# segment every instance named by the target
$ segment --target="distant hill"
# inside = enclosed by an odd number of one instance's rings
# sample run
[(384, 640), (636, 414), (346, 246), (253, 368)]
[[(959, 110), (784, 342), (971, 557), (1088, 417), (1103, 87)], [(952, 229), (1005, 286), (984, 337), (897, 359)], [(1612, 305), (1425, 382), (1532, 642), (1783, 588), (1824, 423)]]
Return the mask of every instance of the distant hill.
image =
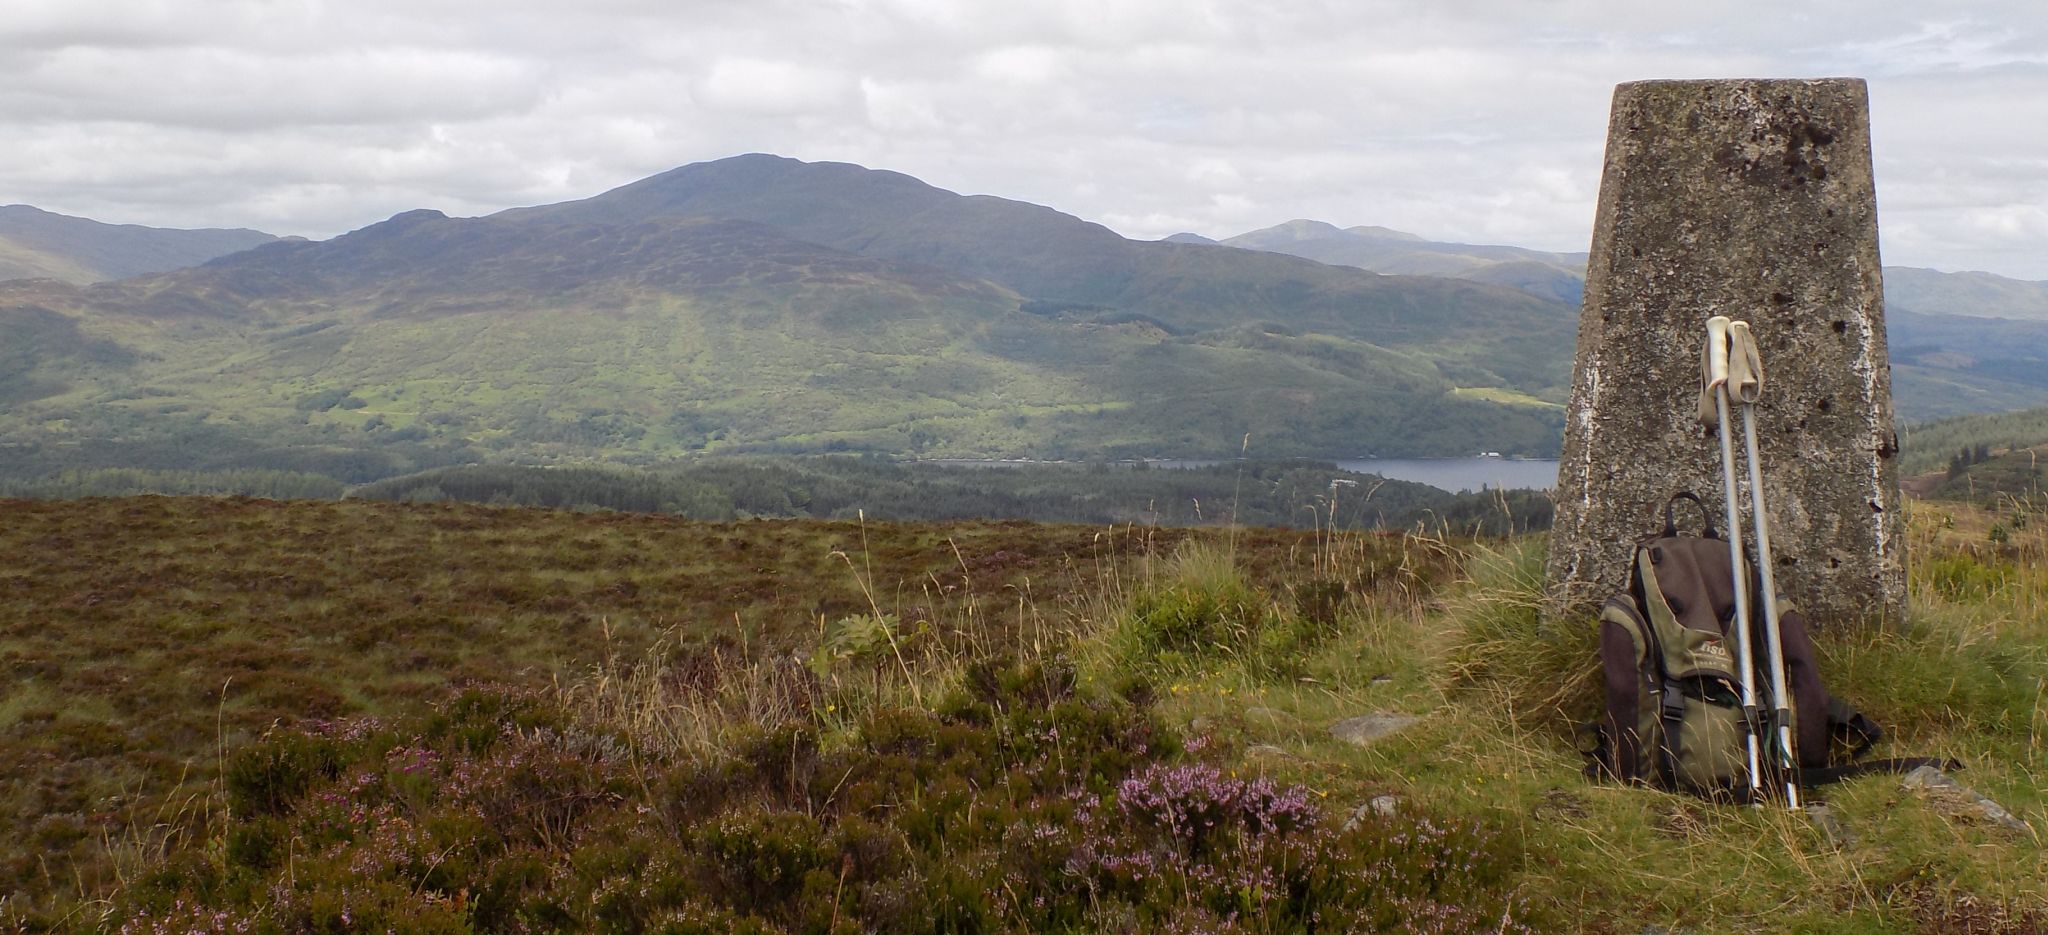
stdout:
[(1946, 272), (1910, 267), (1889, 266), (1884, 269), (1886, 300), (1889, 309), (1903, 309), (1921, 313), (1999, 318), (2048, 322), (2048, 282), (2017, 280), (1982, 272)]
[(1508, 262), (1534, 263), (1583, 272), (1587, 257), (1582, 253), (1551, 253), (1518, 247), (1434, 242), (1411, 233), (1373, 226), (1359, 226), (1343, 229), (1321, 221), (1295, 220), (1222, 240), (1225, 245), (1297, 255), (1336, 265), (1354, 266), (1384, 273), (1455, 276), (1494, 264)]
[[(1507, 322), (1536, 329), (1531, 335), (1568, 338), (1577, 325), (1567, 308), (1512, 289), (1427, 278), (1366, 276), (1294, 259), (1198, 244), (1127, 240), (1102, 226), (1045, 207), (986, 195), (961, 196), (902, 174), (840, 163), (807, 163), (778, 156), (751, 154), (678, 168), (584, 200), (500, 213), (507, 220), (618, 224), (665, 217), (712, 217), (760, 222), (798, 239), (866, 256), (922, 263), (1001, 284), (1041, 304), (1104, 309), (1149, 316), (1182, 333), (1273, 322), (1290, 328), (1364, 338), (1378, 344), (1474, 342), (1505, 351), (1507, 342), (1527, 343), (1497, 330)], [(1569, 349), (1539, 356), (1568, 365)], [(1511, 377), (1526, 387), (1534, 376)]]
[(2048, 321), (2021, 321), (1958, 315), (1928, 315), (1901, 308), (1888, 308), (1886, 314), (1895, 403), (1900, 420), (1919, 421), (1976, 413), (1988, 413), (2048, 406)]
[(231, 229), (181, 230), (110, 224), (48, 212), (25, 205), (0, 206), (0, 280), (46, 277), (80, 285), (187, 267), (276, 240), (275, 236), (255, 230)]
[(356, 482), (441, 464), (593, 458), (648, 462), (690, 453), (860, 451), (892, 456), (1232, 456), (1250, 441), (1258, 456), (1554, 454), (1575, 318), (1568, 306), (1502, 286), (1374, 273), (1219, 246), (1137, 242), (1039, 205), (946, 192), (897, 173), (752, 155), (685, 167), (587, 200), (464, 219), (416, 210), (325, 242), (276, 241), (193, 268), (89, 286), (23, 281), (0, 286), (0, 471), (20, 477), (75, 466), (309, 471)]
[[(1902, 421), (1921, 421), (1970, 413), (2003, 411), (2048, 404), (2048, 283), (2019, 281), (1986, 273), (1947, 273), (1907, 267), (1884, 268), (1895, 405)], [(1512, 287), (1575, 306), (1583, 299), (1585, 253), (1546, 253), (1519, 247), (1438, 242), (1382, 227), (1341, 228), (1321, 221), (1296, 220), (1224, 239), (1224, 245), (1287, 254), (1386, 273), (1424, 273)]]

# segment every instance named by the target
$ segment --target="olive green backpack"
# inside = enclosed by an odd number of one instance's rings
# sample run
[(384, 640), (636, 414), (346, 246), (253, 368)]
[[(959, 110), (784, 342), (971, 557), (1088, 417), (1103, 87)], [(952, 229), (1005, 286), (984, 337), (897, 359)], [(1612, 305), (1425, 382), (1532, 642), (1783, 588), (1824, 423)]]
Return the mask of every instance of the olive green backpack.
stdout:
[[(1767, 738), (1776, 728), (1761, 722), (1770, 712), (1760, 709), (1757, 723), (1747, 723), (1742, 700), (1729, 548), (1698, 495), (1683, 491), (1665, 503), (1663, 531), (1635, 543), (1629, 588), (1606, 601), (1599, 616), (1599, 641), (1606, 717), (1579, 729), (1589, 776), (1615, 778), (1713, 798), (1748, 799), (1747, 740), (1749, 729)], [(1814, 785), (1869, 771), (1901, 771), (1943, 761), (1918, 758), (1853, 763), (1884, 735), (1874, 723), (1826, 692), (1802, 615), (1780, 599), (1778, 622), (1786, 667), (1799, 784)], [(1681, 500), (1698, 505), (1704, 521), (1701, 534), (1680, 533), (1672, 511)], [(1759, 584), (1747, 560), (1742, 571), (1756, 608)], [(1763, 788), (1782, 788), (1781, 777), (1764, 777)], [(1760, 632), (1752, 641), (1763, 652)]]

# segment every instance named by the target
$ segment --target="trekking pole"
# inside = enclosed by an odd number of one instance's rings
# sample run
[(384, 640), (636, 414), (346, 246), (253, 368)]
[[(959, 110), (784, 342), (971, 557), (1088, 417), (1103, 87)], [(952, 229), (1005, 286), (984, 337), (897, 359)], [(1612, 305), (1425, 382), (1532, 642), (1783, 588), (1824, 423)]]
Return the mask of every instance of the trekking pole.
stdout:
[(1742, 409), (1745, 450), (1748, 466), (1751, 507), (1757, 550), (1757, 564), (1761, 581), (1765, 648), (1768, 655), (1772, 716), (1776, 730), (1774, 757), (1783, 771), (1788, 808), (1799, 809), (1798, 766), (1795, 755), (1784, 656), (1777, 609), (1771, 548), (1755, 424), (1755, 410), (1763, 377), (1759, 350), (1747, 322), (1730, 323), (1728, 333), (1732, 373), (1728, 391), (1736, 395)]
[(1707, 323), (1707, 336), (1702, 355), (1702, 397), (1699, 408), (1699, 419), (1718, 428), (1724, 491), (1725, 526), (1730, 557), (1744, 719), (1747, 748), (1747, 773), (1753, 801), (1761, 802), (1762, 781), (1759, 769), (1760, 761), (1756, 680), (1746, 582), (1744, 574), (1735, 468), (1729, 416), (1729, 378), (1730, 320), (1724, 316), (1713, 316)]

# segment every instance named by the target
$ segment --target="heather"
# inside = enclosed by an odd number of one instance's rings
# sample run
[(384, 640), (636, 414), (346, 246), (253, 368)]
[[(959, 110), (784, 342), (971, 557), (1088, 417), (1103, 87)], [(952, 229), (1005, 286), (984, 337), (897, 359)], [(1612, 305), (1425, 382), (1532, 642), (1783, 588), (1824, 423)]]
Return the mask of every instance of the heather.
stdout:
[(878, 708), (841, 732), (810, 716), (734, 729), (730, 756), (662, 755), (571, 703), (501, 690), (470, 690), (430, 715), (389, 724), (352, 720), (272, 736), (236, 754), (228, 764), (226, 832), (218, 855), (194, 854), (151, 871), (107, 908), (124, 930), (692, 931), (891, 932), (1167, 930), (1187, 931), (1464, 930), (1476, 919), (1515, 930), (1531, 910), (1511, 893), (1516, 849), (1473, 821), (1429, 816), (1343, 826), (1305, 787), (1236, 775), (1130, 698), (1085, 696), (1070, 669), (1051, 662), (977, 665), (936, 710)]

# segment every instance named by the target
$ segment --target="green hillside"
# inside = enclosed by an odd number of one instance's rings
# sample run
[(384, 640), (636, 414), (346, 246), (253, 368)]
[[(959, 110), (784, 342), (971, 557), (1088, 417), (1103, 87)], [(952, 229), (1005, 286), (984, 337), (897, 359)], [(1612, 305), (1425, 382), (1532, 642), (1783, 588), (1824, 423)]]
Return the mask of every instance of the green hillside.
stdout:
[(2048, 406), (2048, 321), (2019, 321), (1950, 314), (1934, 315), (1899, 309), (1886, 311), (1896, 410), (1902, 420), (1912, 422)]
[(2000, 450), (1966, 464), (1959, 460), (1930, 495), (1935, 498), (1995, 505), (2003, 502), (2048, 503), (2048, 444)]
[(1245, 446), (1268, 456), (1554, 454), (1560, 425), (1557, 402), (1571, 353), (1569, 311), (1512, 289), (1369, 273), (1227, 248), (1137, 243), (1045, 208), (942, 192), (894, 173), (752, 156), (682, 169), (585, 202), (465, 220), (416, 210), (327, 242), (276, 242), (196, 268), (79, 288), (44, 282), (0, 285), (0, 470), (17, 477), (76, 467), (307, 470), (355, 483), (436, 465), (493, 460), (658, 459), (690, 454), (851, 451), (930, 457), (1234, 456)]
[(1903, 454), (1901, 468), (1906, 473), (1924, 473), (1942, 468), (1961, 450), (1981, 447), (1987, 450), (2024, 449), (2048, 442), (2048, 406), (2010, 412), (1968, 415), (1910, 425), (1902, 433)]

